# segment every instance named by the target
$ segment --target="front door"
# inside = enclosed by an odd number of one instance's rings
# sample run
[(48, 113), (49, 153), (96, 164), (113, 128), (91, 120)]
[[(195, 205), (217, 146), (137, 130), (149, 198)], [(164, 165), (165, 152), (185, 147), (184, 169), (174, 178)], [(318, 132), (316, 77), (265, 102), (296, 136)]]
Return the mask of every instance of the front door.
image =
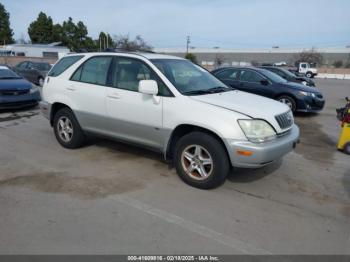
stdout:
[[(269, 97), (273, 97), (273, 90), (269, 84), (263, 84), (262, 80), (263, 81), (267, 81), (267, 79), (258, 73), (252, 70), (248, 69), (241, 69), (240, 73), (239, 82), (239, 88), (240, 90), (263, 96)], [(265, 82), (268, 83), (270, 82)]]
[(109, 118), (109, 127), (115, 136), (125, 140), (138, 143), (159, 149), (163, 147), (164, 140), (162, 134), (162, 117), (163, 97), (144, 94), (138, 92), (139, 81), (151, 79), (157, 81), (159, 89), (163, 84), (148, 65), (141, 60), (127, 57), (115, 57), (112, 73), (111, 87), (107, 87), (106, 93), (106, 104), (107, 114)]

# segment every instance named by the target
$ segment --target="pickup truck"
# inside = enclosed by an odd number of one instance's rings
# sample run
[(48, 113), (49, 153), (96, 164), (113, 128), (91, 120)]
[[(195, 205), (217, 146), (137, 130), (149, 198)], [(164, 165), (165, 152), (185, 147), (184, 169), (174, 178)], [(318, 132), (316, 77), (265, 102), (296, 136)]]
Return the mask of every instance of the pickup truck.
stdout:
[(290, 71), (297, 74), (298, 75), (304, 75), (308, 78), (312, 78), (318, 74), (317, 68), (312, 67), (309, 63), (305, 62), (298, 62), (295, 67), (289, 68), (287, 69)]

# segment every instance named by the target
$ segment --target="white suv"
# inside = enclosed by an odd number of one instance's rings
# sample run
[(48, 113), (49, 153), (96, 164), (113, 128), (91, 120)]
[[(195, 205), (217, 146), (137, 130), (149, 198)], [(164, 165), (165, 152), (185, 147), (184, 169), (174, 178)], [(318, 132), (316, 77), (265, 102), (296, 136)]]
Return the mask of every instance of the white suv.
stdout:
[(172, 159), (179, 175), (186, 183), (199, 188), (212, 188), (221, 184), (225, 179), (231, 166), (250, 168), (260, 167), (268, 164), (288, 153), (295, 147), (299, 137), (299, 129), (294, 123), (293, 116), (288, 106), (267, 98), (231, 89), (204, 69), (184, 59), (153, 53), (93, 53), (68, 55), (57, 62), (48, 75), (44, 83), (41, 106), (42, 113), (49, 119), (59, 143), (66, 148), (76, 148), (82, 146), (88, 132), (147, 147), (163, 153), (166, 159)]

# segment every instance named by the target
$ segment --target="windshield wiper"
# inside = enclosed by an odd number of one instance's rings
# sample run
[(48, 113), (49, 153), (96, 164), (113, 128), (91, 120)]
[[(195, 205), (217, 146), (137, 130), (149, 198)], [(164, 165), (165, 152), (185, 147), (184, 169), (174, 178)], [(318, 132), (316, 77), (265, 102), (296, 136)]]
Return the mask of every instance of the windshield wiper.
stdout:
[(16, 77), (12, 76), (14, 77), (0, 77), (0, 79), (19, 79), (22, 77)]
[(195, 95), (199, 94), (198, 95), (202, 94), (206, 94), (211, 93), (207, 91), (209, 90), (193, 90), (189, 91), (183, 92), (183, 94), (188, 95)]
[(211, 88), (207, 90), (209, 94), (210, 93), (214, 93), (225, 92), (233, 90), (233, 88), (221, 86), (216, 87), (212, 88)]

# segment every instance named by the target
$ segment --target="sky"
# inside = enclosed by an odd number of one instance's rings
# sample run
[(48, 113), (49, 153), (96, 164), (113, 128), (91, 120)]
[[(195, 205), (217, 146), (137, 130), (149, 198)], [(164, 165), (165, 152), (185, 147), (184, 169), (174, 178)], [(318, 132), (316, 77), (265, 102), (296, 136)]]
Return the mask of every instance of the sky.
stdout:
[(86, 24), (91, 37), (96, 38), (101, 30), (113, 35), (128, 34), (131, 38), (139, 34), (150, 44), (154, 47), (182, 48), (186, 46), (186, 35), (191, 37), (191, 46), (195, 47), (246, 48), (268, 48), (274, 46), (290, 48), (331, 47), (342, 47), (350, 45), (350, 19), (349, 15), (350, 5), (350, 0), (222, 0), (93, 0), (0, 0), (10, 14), (10, 20), (15, 39), (23, 37), (28, 40), (27, 28), (41, 10), (51, 17), (55, 23), (64, 21), (70, 16), (75, 22), (82, 21)]

